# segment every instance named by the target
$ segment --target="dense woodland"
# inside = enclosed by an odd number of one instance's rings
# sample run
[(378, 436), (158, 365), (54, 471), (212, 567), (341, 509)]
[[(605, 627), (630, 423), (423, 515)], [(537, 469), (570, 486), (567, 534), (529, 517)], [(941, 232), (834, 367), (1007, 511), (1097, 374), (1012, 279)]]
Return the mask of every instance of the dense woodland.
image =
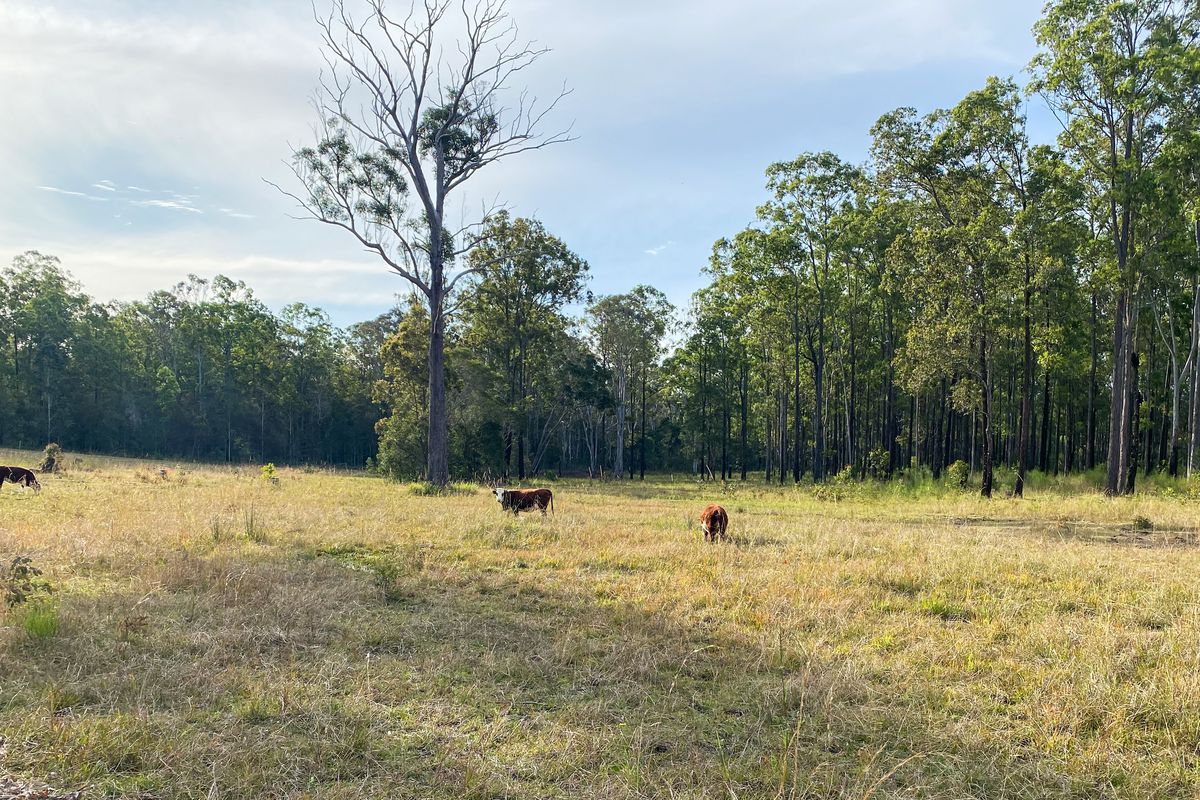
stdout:
[[(994, 78), (950, 109), (891, 111), (874, 124), (868, 160), (855, 164), (831, 152), (807, 152), (767, 166), (763, 201), (747, 226), (714, 243), (706, 287), (678, 310), (650, 285), (602, 298), (588, 292), (589, 265), (537, 221), (495, 213), (469, 242), (439, 255), (460, 276), (405, 299), (377, 319), (338, 331), (319, 310), (293, 305), (274, 315), (239, 282), (195, 279), (135, 303), (100, 304), (83, 295), (55, 260), (32, 253), (18, 256), (0, 280), (0, 443), (31, 447), (52, 439), (77, 449), (208, 459), (368, 464), (395, 478), (425, 475), (429, 442), (431, 307), (440, 319), (451, 475), (483, 478), (567, 474), (631, 478), (649, 471), (689, 472), (705, 478), (821, 482), (833, 476), (888, 478), (920, 467), (938, 477), (953, 461), (965, 461), (989, 495), (997, 466), (1014, 472), (1004, 491), (1022, 492), (1026, 474), (1096, 470), (1107, 492), (1126, 493), (1149, 471), (1200, 474), (1200, 19), (1195, 5), (1161, 0), (1127, 3), (1062, 0), (1050, 4), (1034, 31), (1040, 47), (1028, 85)], [(316, 210), (350, 230), (356, 211), (395, 216), (394, 200), (361, 196), (405, 190), (405, 183), (369, 156), (355, 156), (343, 130), (296, 156)], [(1029, 103), (1047, 103), (1063, 125), (1057, 142), (1031, 143), (1024, 118)]]

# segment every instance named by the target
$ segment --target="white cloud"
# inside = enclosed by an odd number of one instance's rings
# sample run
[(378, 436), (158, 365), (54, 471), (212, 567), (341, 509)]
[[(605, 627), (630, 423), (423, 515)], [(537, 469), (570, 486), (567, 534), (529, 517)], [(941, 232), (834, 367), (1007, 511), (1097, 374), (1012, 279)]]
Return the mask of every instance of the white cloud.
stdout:
[(109, 202), (109, 198), (90, 195), (83, 192), (68, 190), (50, 186), (36, 186), (35, 188), (39, 190), (67, 196), (78, 197), (88, 200), (100, 202)]
[[(862, 154), (870, 121), (892, 106), (954, 102), (937, 92), (1019, 69), (1033, 49), (1028, 30), (1043, 0), (742, 0), (611, 0), (605, 3), (511, 0), (509, 7), (523, 34), (554, 50), (521, 77), (536, 95), (552, 97), (564, 79), (573, 91), (550, 126), (575, 124), (580, 140), (483, 171), (459, 198), (469, 210), (497, 195), (516, 215), (536, 214), (592, 264), (596, 291), (620, 291), (640, 279), (627, 256), (634, 242), (666, 242), (642, 250), (655, 260), (655, 279), (682, 307), (715, 238), (741, 228), (761, 200), (763, 168), (771, 161), (826, 146), (854, 159)], [(327, 304), (337, 298), (392, 297), (395, 280), (339, 269), (358, 253), (353, 240), (287, 219), (292, 204), (261, 183), (263, 176), (289, 184), (286, 161), (292, 147), (306, 143), (314, 115), (308, 101), (321, 67), (317, 32), (306, 0), (184, 2), (176, 0), (0, 0), (0, 88), (6, 124), (0, 125), (0, 157), (9, 190), (0, 194), (0, 243), (19, 242), (65, 256), (87, 285), (114, 292), (162, 288), (192, 269), (215, 271), (233, 263), (262, 295)], [(45, 193), (101, 201), (115, 198), (125, 220)], [(68, 188), (91, 186), (101, 197)], [(328, 263), (331, 276), (310, 268)]]
[(204, 214), (202, 210), (194, 207), (185, 201), (157, 200), (140, 200), (136, 201), (130, 201), (132, 205), (144, 207), (153, 207), (176, 210), (198, 214)]

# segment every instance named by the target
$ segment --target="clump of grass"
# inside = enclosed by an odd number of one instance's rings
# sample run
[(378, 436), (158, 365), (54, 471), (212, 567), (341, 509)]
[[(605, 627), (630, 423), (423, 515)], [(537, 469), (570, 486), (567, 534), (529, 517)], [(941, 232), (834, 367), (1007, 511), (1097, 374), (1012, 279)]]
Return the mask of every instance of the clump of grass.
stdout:
[(478, 493), (480, 485), (469, 482), (453, 482), (446, 486), (440, 486), (431, 482), (425, 481), (421, 482), (411, 482), (405, 485), (408, 493), (417, 496), (441, 496), (470, 495)]
[(269, 541), (267, 532), (259, 520), (255, 506), (252, 505), (243, 511), (243, 534), (245, 539), (252, 542), (260, 544), (265, 544)]
[(29, 605), (20, 612), (20, 622), (21, 626), (29, 637), (35, 639), (48, 639), (54, 637), (59, 631), (59, 613), (57, 605), (48, 601), (42, 600)]
[(1154, 529), (1154, 525), (1151, 519), (1143, 515), (1139, 515), (1134, 517), (1132, 525), (1133, 530), (1138, 531), (1150, 531)]
[(975, 614), (970, 608), (957, 604), (938, 596), (929, 596), (919, 600), (918, 607), (921, 613), (947, 621), (969, 622), (975, 618)]

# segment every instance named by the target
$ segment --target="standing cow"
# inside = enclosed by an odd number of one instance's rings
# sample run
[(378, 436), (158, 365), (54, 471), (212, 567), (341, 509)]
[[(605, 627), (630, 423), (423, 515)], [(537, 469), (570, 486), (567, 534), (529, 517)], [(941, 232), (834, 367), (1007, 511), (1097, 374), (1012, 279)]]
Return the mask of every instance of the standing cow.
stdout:
[(30, 488), (36, 493), (40, 493), (41, 487), (34, 473), (30, 470), (22, 467), (0, 466), (0, 487), (5, 481)]
[(515, 517), (522, 511), (540, 510), (544, 517), (548, 509), (553, 512), (553, 495), (551, 490), (545, 488), (527, 489), (529, 490), (497, 488), (494, 491), (498, 504), (499, 502), (503, 511), (512, 511)]
[(712, 541), (723, 540), (727, 538), (728, 516), (724, 508), (718, 504), (712, 503), (705, 507), (700, 516), (701, 525), (704, 535), (705, 541)]

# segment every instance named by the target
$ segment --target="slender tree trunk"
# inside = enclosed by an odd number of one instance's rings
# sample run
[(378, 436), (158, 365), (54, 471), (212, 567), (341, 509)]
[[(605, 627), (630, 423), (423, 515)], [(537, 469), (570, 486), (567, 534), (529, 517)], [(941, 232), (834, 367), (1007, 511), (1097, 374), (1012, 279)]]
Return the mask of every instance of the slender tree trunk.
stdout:
[[(1191, 378), (1191, 393), (1189, 435), (1187, 462), (1187, 476), (1190, 480), (1200, 469), (1200, 278), (1193, 277), (1193, 300), (1190, 356)], [(1200, 253), (1200, 220), (1197, 220), (1195, 233), (1198, 253)]]
[(1086, 467), (1088, 471), (1094, 470), (1096, 465), (1097, 411), (1096, 407), (1098, 354), (1098, 304), (1096, 292), (1092, 291), (1091, 298), (1090, 364), (1086, 426)]
[[(800, 372), (800, 338), (798, 317), (794, 316), (793, 323), (794, 335), (794, 369), (793, 373), (794, 389), (794, 403), (795, 435), (793, 445), (793, 479), (795, 483), (799, 483), (801, 478), (801, 450), (802, 446), (801, 427)], [(818, 403), (817, 408), (817, 416), (820, 417), (820, 408)]]
[(893, 342), (893, 319), (890, 306), (885, 314), (884, 356), (886, 364), (886, 384), (884, 418), (884, 437), (888, 458), (886, 475), (890, 479), (896, 466), (899, 445), (898, 438), (898, 418), (894, 375), (895, 361)]
[(981, 457), (982, 475), (981, 496), (988, 498), (992, 497), (993, 481), (992, 405), (990, 370), (987, 357), (987, 339), (986, 334), (981, 334), (979, 342), (979, 363), (981, 379), (982, 409), (982, 452)]
[(1033, 382), (1033, 351), (1031, 313), (1032, 291), (1032, 271), (1028, 256), (1026, 255), (1023, 324), (1023, 367), (1019, 429), (1017, 447), (1017, 474), (1013, 493), (1015, 497), (1022, 497), (1027, 469), (1030, 448)]
[(445, 339), (444, 290), (441, 284), (441, 273), (439, 269), (434, 272), (434, 289), (430, 299), (431, 324), (428, 357), (428, 427), (426, 479), (437, 486), (449, 485), (447, 402), (445, 384)]
[(613, 480), (623, 479), (625, 466), (624, 460), (625, 450), (628, 383), (628, 375), (625, 367), (618, 367), (616, 376), (617, 382), (616, 389), (617, 395), (616, 412), (615, 445), (613, 453)]
[(740, 399), (740, 445), (739, 449), (740, 473), (740, 480), (747, 481), (747, 460), (748, 456), (747, 445), (748, 433), (749, 365), (744, 359), (741, 366)]
[(1039, 468), (1044, 474), (1049, 472), (1049, 463), (1051, 448), (1050, 436), (1052, 399), (1051, 390), (1051, 374), (1048, 367), (1044, 372), (1042, 414), (1041, 422)]
[(639, 474), (640, 480), (645, 481), (646, 463), (646, 368), (643, 367), (641, 379), (641, 433), (639, 442), (640, 448), (640, 457)]
[(1129, 450), (1126, 456), (1123, 493), (1130, 494), (1134, 493), (1138, 466), (1139, 434), (1140, 416), (1137, 410), (1140, 404), (1139, 367), (1139, 356), (1135, 349), (1130, 348), (1129, 389), (1129, 395), (1126, 401), (1131, 410), (1125, 434)]
[(1129, 365), (1131, 356), (1128, 346), (1128, 320), (1131, 298), (1128, 289), (1123, 289), (1118, 293), (1114, 314), (1113, 376), (1111, 394), (1108, 452), (1105, 490), (1107, 494), (1116, 495), (1125, 493), (1126, 475), (1128, 471), (1130, 443), (1129, 439), (1131, 427), (1131, 390), (1129, 376)]

